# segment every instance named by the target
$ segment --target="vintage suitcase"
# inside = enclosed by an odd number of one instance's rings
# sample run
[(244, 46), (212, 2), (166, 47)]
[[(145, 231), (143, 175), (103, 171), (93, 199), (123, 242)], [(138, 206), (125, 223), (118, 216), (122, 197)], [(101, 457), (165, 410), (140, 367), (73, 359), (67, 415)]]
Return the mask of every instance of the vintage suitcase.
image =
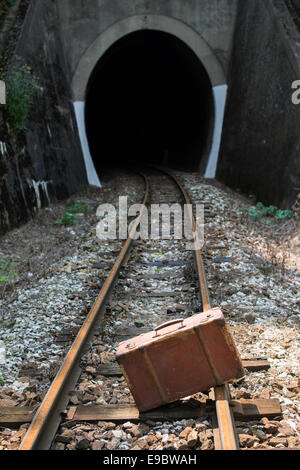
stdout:
[(118, 347), (116, 357), (140, 412), (153, 409), (199, 392), (207, 391), (212, 387), (241, 378), (244, 374), (241, 360), (225, 321), (224, 317), (220, 309), (216, 308), (183, 320), (175, 320), (160, 326), (153, 331), (123, 342)]

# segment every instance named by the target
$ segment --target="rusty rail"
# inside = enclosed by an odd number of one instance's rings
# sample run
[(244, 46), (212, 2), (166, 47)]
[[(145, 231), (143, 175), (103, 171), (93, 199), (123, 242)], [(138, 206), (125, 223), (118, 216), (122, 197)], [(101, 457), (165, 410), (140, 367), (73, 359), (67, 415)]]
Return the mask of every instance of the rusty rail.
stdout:
[[(66, 357), (49, 390), (37, 412), (18, 450), (44, 450), (49, 449), (59, 426), (61, 421), (61, 415), (69, 402), (69, 393), (74, 387), (81, 373), (79, 362), (91, 340), (94, 331), (103, 318), (105, 307), (122, 266), (127, 262), (135, 233), (143, 214), (143, 209), (138, 216), (128, 238), (123, 247), (100, 293)], [(232, 411), (230, 407), (230, 398), (229, 387), (225, 385), (215, 388), (212, 392), (216, 407), (217, 425), (214, 430), (215, 436), (215, 446), (217, 450), (237, 450), (239, 446), (235, 431)], [(160, 168), (155, 168), (173, 179), (179, 188), (189, 208), (189, 215), (195, 246), (195, 258), (197, 273), (199, 281), (201, 299), (204, 312), (211, 308), (204, 264), (198, 244), (198, 237), (190, 199), (185, 189), (177, 177)], [(148, 200), (149, 192), (149, 185), (146, 177), (142, 175), (145, 182), (145, 195), (142, 203), (144, 208)]]
[(70, 349), (60, 369), (51, 385), (49, 390), (39, 408), (18, 450), (48, 450), (50, 447), (61, 421), (61, 414), (65, 409), (69, 400), (69, 393), (74, 387), (81, 373), (79, 362), (91, 340), (95, 329), (103, 318), (105, 307), (113, 287), (118, 277), (121, 267), (126, 263), (133, 241), (134, 235), (138, 226), (143, 213), (143, 210), (148, 200), (149, 192), (149, 185), (145, 175), (140, 175), (144, 178), (145, 184), (145, 195), (142, 203), (143, 207), (131, 230), (128, 238), (124, 245), (89, 314)]
[[(215, 436), (215, 446), (216, 450), (239, 450), (239, 440), (235, 429), (233, 413), (230, 407), (230, 399), (231, 401), (229, 386), (227, 385), (223, 385), (214, 388), (211, 395), (215, 402), (217, 421), (214, 432)], [(205, 270), (203, 259), (199, 247), (195, 220), (191, 208), (191, 201), (184, 187), (177, 177), (163, 169), (156, 168), (166, 174), (175, 181), (183, 195), (186, 203), (188, 206), (188, 211), (191, 225), (193, 232), (193, 236), (195, 247), (195, 262), (200, 289), (200, 293), (203, 309), (203, 311), (207, 311), (211, 309), (211, 306)]]

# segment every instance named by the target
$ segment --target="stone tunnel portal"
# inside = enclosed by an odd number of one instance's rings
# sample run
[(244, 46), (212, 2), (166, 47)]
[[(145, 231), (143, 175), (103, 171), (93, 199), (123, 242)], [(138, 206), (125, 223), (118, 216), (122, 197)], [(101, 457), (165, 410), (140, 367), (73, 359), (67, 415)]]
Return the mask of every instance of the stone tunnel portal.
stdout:
[(207, 72), (199, 59), (189, 46), (171, 34), (152, 30), (144, 30), (131, 33), (114, 43), (99, 60), (92, 73), (88, 83), (85, 100), (85, 124), (90, 150), (98, 175), (102, 168), (114, 166), (123, 167), (134, 164), (156, 163), (191, 170), (205, 169), (212, 141), (214, 121), (214, 102), (212, 86)]

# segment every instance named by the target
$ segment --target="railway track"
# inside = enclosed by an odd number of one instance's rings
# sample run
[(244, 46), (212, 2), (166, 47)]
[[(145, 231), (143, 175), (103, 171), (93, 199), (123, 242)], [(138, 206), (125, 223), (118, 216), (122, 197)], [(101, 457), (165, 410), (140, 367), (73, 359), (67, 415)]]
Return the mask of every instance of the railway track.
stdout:
[[(112, 342), (112, 357), (119, 340), (151, 330), (158, 324), (183, 316), (188, 316), (198, 311), (207, 311), (212, 307), (207, 285), (204, 262), (200, 251), (197, 247), (193, 252), (186, 252), (183, 247), (186, 242), (177, 240), (134, 241), (134, 236), (143, 215), (142, 210), (132, 227), (129, 238), (127, 239), (88, 316), (77, 336), (40, 407), (34, 415), (30, 426), (20, 446), (20, 450), (50, 449), (55, 439), (59, 442), (69, 442), (60, 437), (73, 423), (114, 422), (136, 422), (171, 420), (178, 422), (182, 419), (208, 419), (213, 432), (214, 444), (213, 448), (217, 450), (239, 450), (239, 442), (235, 428), (234, 416), (252, 415), (248, 413), (247, 405), (231, 401), (229, 385), (217, 387), (207, 395), (203, 394), (200, 401), (195, 397), (181, 403), (141, 415), (135, 407), (117, 366), (110, 362), (94, 368), (103, 341)], [(182, 184), (175, 176), (156, 170), (147, 170), (147, 176), (141, 175), (144, 181), (145, 191), (142, 203), (144, 208), (149, 204), (170, 204), (177, 203), (192, 204)], [(88, 383), (87, 378), (97, 375), (105, 377), (115, 377), (116, 382), (112, 385), (116, 392), (116, 398), (107, 405), (100, 392), (100, 396), (93, 404), (93, 396), (84, 407), (69, 398), (80, 392)], [(122, 314), (119, 319), (111, 318), (114, 308), (120, 300), (128, 305), (126, 315)], [(245, 362), (244, 365), (249, 371), (267, 368), (268, 364), (262, 360)], [(121, 405), (122, 399), (118, 394), (118, 389), (122, 385), (126, 402)], [(257, 410), (257, 404), (248, 404), (250, 409), (256, 406), (256, 413), (263, 415), (265, 410)], [(149, 262), (149, 252), (156, 257), (157, 262)], [(191, 225), (195, 228), (193, 215), (190, 210), (189, 214)], [(160, 306), (168, 300), (170, 308), (166, 310)], [(134, 316), (130, 315), (132, 309), (139, 313)], [(276, 414), (274, 410), (269, 410), (269, 415)], [(194, 243), (197, 244), (197, 235), (194, 235)]]

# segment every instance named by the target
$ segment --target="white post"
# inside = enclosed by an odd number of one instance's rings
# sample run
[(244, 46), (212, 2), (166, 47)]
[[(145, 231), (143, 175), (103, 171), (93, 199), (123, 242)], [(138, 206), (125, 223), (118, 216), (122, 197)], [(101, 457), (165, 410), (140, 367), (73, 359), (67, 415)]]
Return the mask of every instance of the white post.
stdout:
[(90, 151), (86, 132), (84, 110), (86, 104), (82, 101), (74, 102), (75, 113), (77, 124), (81, 145), (82, 151), (84, 158), (87, 175), (89, 184), (94, 186), (101, 187), (101, 184), (97, 173), (94, 164)]
[(206, 170), (204, 177), (208, 179), (215, 179), (218, 162), (221, 140), (223, 125), (227, 93), (228, 86), (226, 84), (224, 85), (217, 86), (213, 88), (215, 108), (215, 119), (212, 146)]

